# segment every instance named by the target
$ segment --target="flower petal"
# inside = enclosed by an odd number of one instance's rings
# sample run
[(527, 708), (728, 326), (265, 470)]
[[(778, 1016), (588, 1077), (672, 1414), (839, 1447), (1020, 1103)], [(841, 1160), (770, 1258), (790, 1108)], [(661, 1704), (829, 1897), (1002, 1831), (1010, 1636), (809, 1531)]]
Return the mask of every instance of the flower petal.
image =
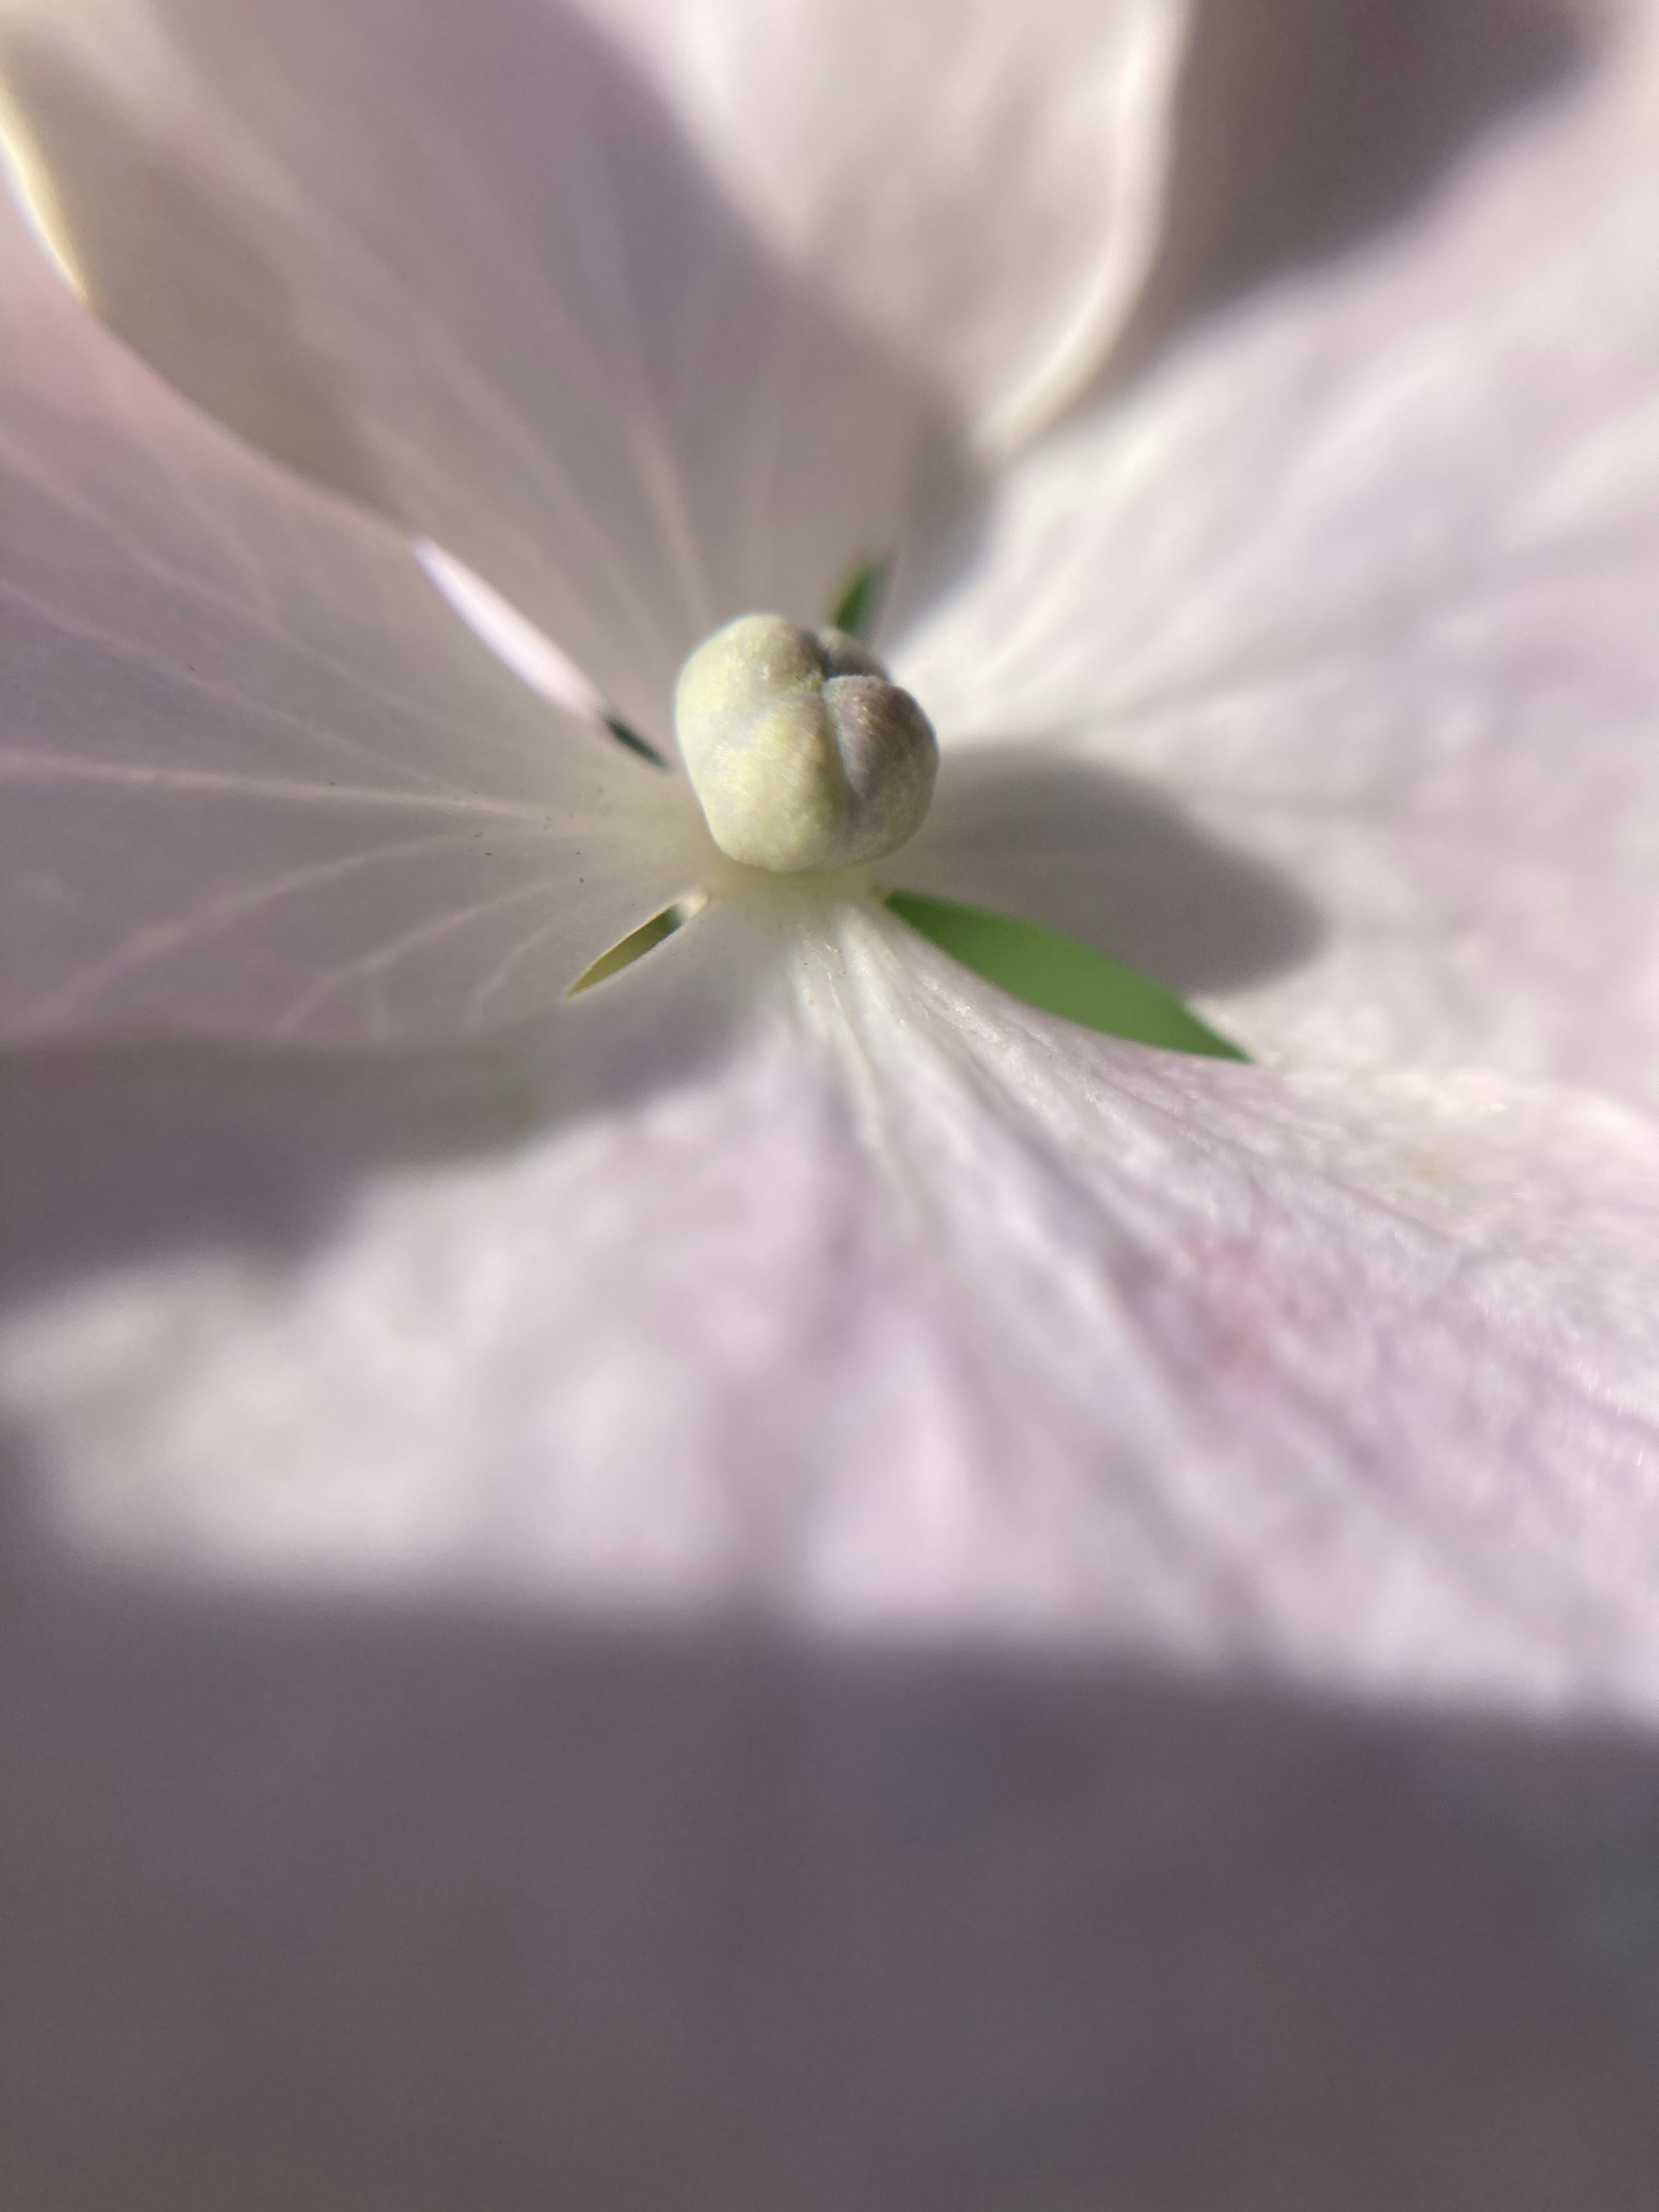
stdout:
[(90, 1540), (250, 1577), (507, 1589), (588, 1606), (764, 1607), (837, 1631), (1032, 1637), (1411, 1693), (1659, 1710), (1659, 1132), (1610, 1104), (1512, 1085), (1285, 1079), (1098, 1038), (1004, 1000), (878, 911), (848, 909), (836, 939), (799, 939), (789, 994), (763, 988), (756, 919), (719, 904), (636, 972), (668, 1005), (701, 976), (745, 976), (757, 1023), (720, 1063), (636, 1112), (470, 1167), (382, 1173), (333, 1237), (283, 1267), (198, 1246), (61, 1289), (10, 1328), (4, 1395), (37, 1452), (52, 1510)]
[(1200, 1003), (1255, 1053), (1306, 1063), (1492, 1066), (1659, 1098), (1659, 754), (1651, 739), (1659, 702), (1659, 77), (1648, 42), (1626, 49), (1565, 104), (1509, 130), (1407, 231), (1357, 264), (1286, 285), (1200, 339), (1128, 402), (1055, 437), (1008, 481), (975, 571), (894, 661), (946, 736), (1048, 733), (1180, 794), (1194, 824), (1310, 896), (1325, 927), (1317, 958)]
[(182, 403), (77, 306), (0, 202), (4, 276), (0, 459), (9, 542), (3, 583), (8, 672), (0, 745), (5, 840), (0, 996), (10, 1035), (165, 1025), (246, 1036), (387, 1042), (455, 1036), (551, 1006), (598, 952), (689, 886), (708, 849), (685, 788), (534, 697), (471, 638), (386, 529), (264, 464)]
[[(586, 672), (615, 711), (665, 749), (672, 679), (692, 644), (731, 615), (757, 605), (817, 622), (848, 565), (898, 542), (917, 441), (934, 410), (881, 348), (758, 244), (690, 145), (677, 117), (607, 33), (552, 0), (477, 0), (463, 9), (401, 0), (180, 0), (159, 39), (127, 0), (80, 10), (27, 9), (11, 74), (94, 298), (175, 379), (262, 438), (317, 386), (362, 451), (345, 488), (362, 493), (366, 470), (392, 513), (483, 579)], [(283, 450), (307, 460), (328, 441), (290, 429)], [(242, 372), (227, 392), (211, 362), (228, 348)]]
[(1186, 29), (1186, 0), (1041, 0), (1012, 10), (999, 0), (915, 0), (901, 11), (882, 0), (699, 0), (666, 10), (658, 0), (588, 0), (592, 13), (615, 28), (680, 118), (732, 199), (771, 245), (884, 340), (994, 453), (1018, 443), (1059, 410), (1097, 368), (1134, 296), (1155, 241), (1164, 172), (1169, 113)]

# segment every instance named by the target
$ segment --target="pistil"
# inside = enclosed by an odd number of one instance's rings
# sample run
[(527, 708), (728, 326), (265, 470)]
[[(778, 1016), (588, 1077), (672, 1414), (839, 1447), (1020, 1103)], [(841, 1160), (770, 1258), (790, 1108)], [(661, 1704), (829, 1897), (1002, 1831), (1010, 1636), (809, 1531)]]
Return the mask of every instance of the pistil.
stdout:
[(879, 659), (847, 633), (833, 629), (804, 629), (781, 616), (750, 613), (715, 631), (688, 657), (676, 684), (675, 728), (687, 773), (715, 842), (732, 860), (778, 873), (839, 868), (892, 852), (913, 836), (927, 811), (938, 766), (933, 727), (913, 696), (892, 683)]

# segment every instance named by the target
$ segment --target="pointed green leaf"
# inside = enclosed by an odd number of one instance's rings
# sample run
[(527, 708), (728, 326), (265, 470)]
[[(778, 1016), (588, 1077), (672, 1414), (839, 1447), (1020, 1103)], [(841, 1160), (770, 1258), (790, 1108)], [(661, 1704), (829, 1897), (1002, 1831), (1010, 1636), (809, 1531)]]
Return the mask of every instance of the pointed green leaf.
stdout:
[(1164, 1048), (1243, 1060), (1249, 1056), (1195, 1018), (1174, 994), (1133, 969), (1058, 932), (1003, 915), (898, 890), (887, 896), (890, 909), (969, 969), (1030, 1005), (1106, 1034)]

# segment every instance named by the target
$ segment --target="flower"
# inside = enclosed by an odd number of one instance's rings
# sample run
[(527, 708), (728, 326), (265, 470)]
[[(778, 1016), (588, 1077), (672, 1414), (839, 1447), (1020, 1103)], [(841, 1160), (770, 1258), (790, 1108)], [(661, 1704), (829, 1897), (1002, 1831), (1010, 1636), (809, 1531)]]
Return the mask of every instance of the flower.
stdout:
[[(163, 265), (143, 336), (185, 386), (268, 445), (427, 534), (538, 617), (659, 743), (687, 650), (755, 601), (820, 617), (851, 558), (898, 548), (908, 485), (937, 520), (897, 577), (894, 671), (945, 741), (915, 886), (1097, 932), (1110, 900), (1075, 856), (1111, 837), (1145, 943), (1262, 1064), (1196, 1061), (1067, 1028), (971, 978), (863, 896), (720, 873), (695, 923), (571, 1000), (566, 987), (716, 865), (682, 787), (532, 698), (471, 643), (380, 523), (270, 469), (195, 415), (88, 321), (12, 240), (9, 1004), (46, 1042), (10, 1079), (28, 1278), (5, 1352), (15, 1413), (56, 1512), (173, 1564), (661, 1607), (658, 1635), (546, 1681), (509, 1627), (387, 1631), (392, 1665), (319, 1615), (285, 1633), (281, 1726), (188, 1625), (131, 1636), (120, 1607), (51, 1613), (27, 1650), (37, 1771), (74, 1740), (89, 1642), (144, 1717), (76, 1772), (125, 1785), (29, 1793), (25, 1852), (85, 1851), (78, 2011), (60, 1992), (47, 1913), (26, 1964), (48, 2081), (89, 2203), (99, 2145), (171, 2195), (225, 2194), (216, 2158), (239, 2125), (289, 2185), (339, 2081), (362, 2084), (345, 1988), (363, 2007), (388, 2139), (450, 2114), (467, 2193), (544, 2202), (547, 2077), (609, 2200), (1004, 2202), (1049, 2166), (1122, 2197), (1172, 2145), (1182, 2203), (1281, 2201), (1286, 2112), (1327, 2198), (1361, 2202), (1380, 2136), (1404, 2195), (1447, 2202), (1435, 2146), (1474, 2144), (1480, 2185), (1565, 2110), (1597, 2157), (1567, 2196), (1644, 2169), (1650, 2084), (1586, 2004), (1466, 1816), (1492, 1775), (1399, 1783), (1400, 1741), (1236, 1695), (1247, 1665), (1326, 1686), (1650, 1711), (1654, 1443), (1652, 77), (1644, 19), (1595, 74), (1480, 150), (1406, 231), (1200, 331), (1130, 396), (1049, 433), (987, 484), (951, 426), (1008, 454), (1085, 385), (1141, 258), (1158, 89), (1133, 40), (1092, 75), (994, 11), (949, 49), (848, 17), (640, 9), (608, 19), (669, 109), (574, 23), (508, 0), (428, 13), (174, 7), (185, 64), (97, 18), (89, 77), (31, 46), (32, 112), (118, 84), (84, 158), (153, 129), (151, 191), (76, 205), (73, 162), (26, 180), (64, 196), (72, 240), (119, 252), (195, 165), (222, 257)], [(1229, 1701), (1119, 1681), (1101, 1756), (1084, 1689), (987, 1670), (988, 1631), (1195, 1662)], [(720, 1640), (688, 1629), (747, 1609), (797, 1626), (941, 1632), (931, 1655), (861, 1675), (860, 1646), (800, 1638), (761, 1694)], [(251, 2010), (289, 2031), (252, 2038), (265, 2123), (213, 2092), (199, 1979), (223, 1976), (245, 2069)], [(1044, 121), (1054, 171), (1005, 163), (988, 207), (979, 159), (947, 91)], [(975, 152), (919, 212), (872, 188), (870, 148), (950, 118), (929, 150)], [(828, 103), (822, 64), (788, 72), (787, 35), (839, 33), (862, 97)], [(193, 1772), (177, 1806), (155, 1711), (186, 1714)], [(731, 1869), (754, 1869), (765, 1940), (749, 1966)], [(721, 76), (687, 27), (746, 21)], [(1101, 251), (1082, 176), (1131, 210)], [(798, 2120), (875, 2112), (848, 2154)], [(1298, 1991), (1265, 2039), (1239, 1989)], [(401, 2149), (371, 2177), (392, 2203), (420, 2201)], [(732, 2107), (765, 2110), (736, 2150), (703, 2146)]]
[[(1067, 889), (1029, 848), (983, 856), (995, 802), (1041, 758), (1064, 794), (1098, 761), (1180, 798), (1182, 829), (1312, 901), (1319, 946), (1180, 977), (1268, 1064), (1247, 1073), (1083, 1035), (983, 988), (872, 903), (866, 879), (720, 868), (685, 787), (534, 702), (459, 637), (386, 533), (231, 447), (27, 271), (25, 622), (24, 866), (9, 982), (26, 1032), (78, 1036), (141, 1024), (296, 1045), (400, 1048), (517, 1029), (512, 1054), (468, 1062), (487, 1158), (368, 1176), (314, 1246), (286, 1256), (191, 1249), (100, 1272), (38, 1307), (15, 1340), (11, 1389), (72, 1517), (266, 1573), (351, 1572), (674, 1605), (756, 1601), (811, 1620), (1032, 1631), (1388, 1685), (1641, 1702), (1654, 1686), (1653, 931), (1644, 599), (1651, 484), (1636, 466), (1652, 336), (1626, 289), (1654, 220), (1650, 71), (1631, 60), (1475, 159), (1407, 238), (1205, 332), (1125, 404), (1086, 409), (1006, 468), (970, 527), (942, 424), (974, 394), (985, 442), (1074, 384), (1142, 246), (1093, 226), (1032, 277), (1054, 179), (1011, 191), (984, 248), (868, 190), (866, 142), (814, 149), (829, 173), (781, 222), (831, 305), (757, 256), (601, 41), (532, 12), (420, 19), (394, 51), (364, 11), (252, 10), (196, 26), (195, 64), (131, 67), (278, 272), (388, 500), (544, 623), (629, 722), (665, 750), (673, 670), (712, 624), (758, 604), (809, 621), (857, 552), (894, 549), (920, 457), (936, 522), (901, 562), (893, 665), (942, 733), (939, 804), (889, 879), (1018, 910)], [(793, 184), (799, 124), (763, 10), (724, 58), (758, 179)], [(1124, 7), (1085, 55), (1093, 106), (1174, 49), (1160, 9)], [(1006, 131), (1025, 103), (989, 11), (940, 82)], [(599, 992), (562, 996), (596, 955), (678, 897), (714, 890), (696, 922)], [(1160, 133), (1143, 119), (1109, 159), (1053, 126), (1073, 188), (1103, 169), (1139, 226)], [(702, 46), (623, 9), (612, 29), (696, 114)], [(459, 1060), (400, 1066), (368, 1149), (407, 1144)], [(946, 235), (959, 258), (923, 324), (899, 273), (933, 267)], [(988, 306), (1009, 270), (1039, 296), (1018, 329)], [(335, 1173), (319, 1133), (299, 1180)]]

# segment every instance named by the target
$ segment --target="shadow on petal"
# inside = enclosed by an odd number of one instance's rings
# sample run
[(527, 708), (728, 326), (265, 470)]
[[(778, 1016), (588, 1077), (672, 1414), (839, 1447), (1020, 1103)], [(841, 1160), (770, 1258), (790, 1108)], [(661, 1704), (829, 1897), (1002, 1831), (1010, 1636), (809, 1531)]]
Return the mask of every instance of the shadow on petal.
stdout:
[(885, 348), (755, 236), (641, 67), (581, 9), (551, 0), (480, 0), (465, 10), (384, 0), (304, 0), (276, 9), (233, 0), (167, 0), (155, 15), (183, 84), (177, 120), (135, 65), (131, 116), (113, 116), (86, 59), (19, 43), (12, 72), (101, 312), (172, 383), (276, 458), (387, 512), (471, 570), (575, 663), (623, 722), (666, 750), (668, 694), (683, 654), (722, 618), (757, 605), (817, 620), (852, 559), (890, 556), (903, 534), (915, 463), (926, 452), (947, 479), (962, 472), (958, 427)]
[[(1068, 411), (1084, 413), (1143, 377), (1194, 324), (1288, 270), (1339, 258), (1407, 216), (1472, 143), (1510, 113), (1569, 84), (1595, 57), (1598, 0), (1194, 0), (1194, 27), (1176, 111), (1164, 232), (1139, 301), (1098, 377)], [(901, 563), (888, 616), (895, 631), (937, 605), (970, 568), (986, 524), (987, 487), (945, 474), (922, 502), (929, 526)]]
[(33, 1553), (9, 1516), (3, 1612), (9, 2037), (5, 2201), (68, 2211), (420, 2211), (465, 2203), (526, 2212), (560, 2203), (750, 2212), (1005, 2212), (1009, 2205), (1133, 2206), (1139, 2212), (1632, 2209), (1659, 2197), (1652, 2045), (1658, 1959), (1646, 1871), (1659, 1838), (1659, 1758), (1635, 1735), (1371, 1712), (1249, 1686), (965, 1650), (842, 1646), (737, 1624), (659, 1629), (357, 1605), (346, 1609), (112, 1585)]
[(1196, 0), (1192, 40), (1177, 111), (1166, 232), (1158, 263), (1105, 379), (1112, 386), (1135, 374), (1188, 324), (1282, 270), (1346, 252), (1410, 211), (1473, 141), (1510, 112), (1566, 84), (1587, 63), (1595, 41), (1591, 8), (1583, 0)]
[(7, 1254), (0, 1304), (23, 1303), (68, 1276), (160, 1255), (236, 1246), (288, 1255), (326, 1235), (361, 1181), (384, 1169), (501, 1154), (605, 1111), (642, 1109), (658, 1091), (693, 1079), (728, 1050), (738, 1016), (680, 975), (653, 980), (647, 963), (550, 1022), (467, 1047), (349, 1053), (154, 1037), (87, 1044), (44, 1044), (0, 1054), (4, 1141), (0, 1149), (0, 1242)]
[(1129, 775), (1030, 744), (946, 750), (932, 814), (919, 837), (889, 865), (895, 886), (1002, 911), (1059, 930), (1141, 970), (1179, 994), (1226, 991), (1289, 970), (1310, 958), (1322, 941), (1321, 918), (1300, 892), (1261, 863), (1235, 852), (1188, 823), (1165, 794)]

